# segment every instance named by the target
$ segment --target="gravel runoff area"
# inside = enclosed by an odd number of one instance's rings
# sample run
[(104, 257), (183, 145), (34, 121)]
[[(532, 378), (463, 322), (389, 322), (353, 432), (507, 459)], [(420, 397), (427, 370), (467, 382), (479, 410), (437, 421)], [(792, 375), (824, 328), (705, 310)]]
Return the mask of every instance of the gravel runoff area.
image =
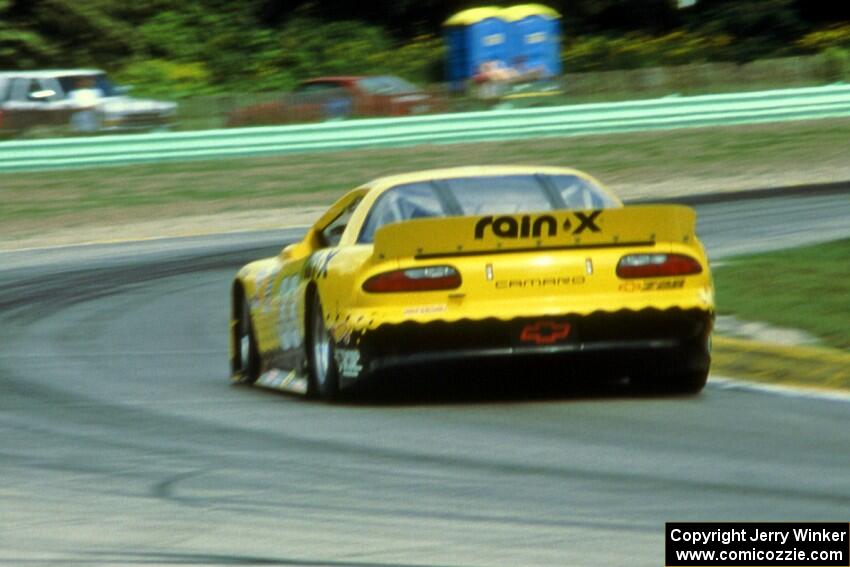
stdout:
[(0, 240), (0, 251), (24, 250), (31, 248), (39, 248), (93, 244), (115, 243), (140, 240), (147, 240), (264, 230), (310, 226), (327, 208), (323, 206), (298, 206), (275, 209), (263, 209), (200, 215), (190, 215), (139, 221), (124, 221), (119, 224), (99, 225), (88, 225), (83, 228), (62, 228), (45, 231), (38, 235), (16, 239)]
[(850, 143), (850, 118), (801, 122), (721, 127), (454, 145), (439, 145), (207, 161), (197, 161), (0, 175), (0, 250), (285, 228), (310, 224), (326, 206), (350, 188), (379, 176), (416, 170), (467, 165), (509, 164), (578, 167), (598, 177), (624, 200), (673, 198), (689, 195), (850, 181)]
[[(81, 227), (55, 228), (43, 227), (37, 235), (7, 238), (0, 237), (0, 250), (17, 250), (21, 249), (174, 237), (307, 226), (314, 222), (327, 206), (306, 205), (201, 214), (191, 214), (189, 207), (179, 207), (170, 211), (175, 215), (139, 221), (133, 219), (132, 215), (111, 216), (104, 222), (91, 222)], [(687, 177), (652, 183), (608, 183), (609, 188), (623, 200), (646, 199), (661, 199), (708, 193), (732, 193), (746, 190), (844, 181), (850, 178), (850, 165), (843, 168), (829, 168), (777, 174), (767, 173), (730, 177)]]

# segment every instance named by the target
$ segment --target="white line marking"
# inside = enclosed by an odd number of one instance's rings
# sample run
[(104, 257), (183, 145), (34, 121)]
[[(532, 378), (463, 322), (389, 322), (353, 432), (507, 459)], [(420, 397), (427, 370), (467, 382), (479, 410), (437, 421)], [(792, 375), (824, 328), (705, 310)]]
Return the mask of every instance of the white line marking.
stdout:
[(718, 376), (711, 376), (708, 384), (722, 390), (738, 390), (772, 394), (785, 397), (832, 401), (850, 403), (850, 392), (820, 389), (797, 386), (780, 385), (746, 381)]

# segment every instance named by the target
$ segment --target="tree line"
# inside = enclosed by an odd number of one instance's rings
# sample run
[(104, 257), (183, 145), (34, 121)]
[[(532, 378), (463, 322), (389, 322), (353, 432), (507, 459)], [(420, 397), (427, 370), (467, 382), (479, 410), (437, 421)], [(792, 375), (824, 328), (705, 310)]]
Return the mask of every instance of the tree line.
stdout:
[[(464, 0), (373, 0), (367, 3), (344, 0), (151, 0), (118, 3), (112, 0), (0, 0), (0, 69), (25, 69), (53, 67), (101, 67), (146, 88), (189, 94), (243, 90), (285, 89), (300, 79), (318, 74), (392, 72), (417, 81), (439, 81), (442, 73), (441, 23), (454, 12), (480, 4)], [(831, 0), (699, 0), (691, 7), (679, 8), (679, 0), (542, 0), (563, 14), (565, 71), (576, 71), (717, 60), (745, 62), (755, 59), (850, 48), (850, 3)], [(484, 4), (518, 4), (520, 0)]]

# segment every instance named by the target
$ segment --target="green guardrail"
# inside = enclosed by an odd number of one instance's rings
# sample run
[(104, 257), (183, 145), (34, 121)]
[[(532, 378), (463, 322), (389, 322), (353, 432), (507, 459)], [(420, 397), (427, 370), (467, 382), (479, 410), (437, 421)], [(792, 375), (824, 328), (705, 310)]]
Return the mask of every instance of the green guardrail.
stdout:
[(812, 119), (850, 116), (850, 85), (831, 86), (732, 94), (666, 98), (625, 102), (588, 104), (516, 110), (503, 110), (398, 118), (368, 119), (313, 124), (168, 133), (161, 133), (0, 142), (0, 172), (29, 171), (201, 159), (215, 159), (368, 148), (493, 141), (529, 138), (567, 136)]

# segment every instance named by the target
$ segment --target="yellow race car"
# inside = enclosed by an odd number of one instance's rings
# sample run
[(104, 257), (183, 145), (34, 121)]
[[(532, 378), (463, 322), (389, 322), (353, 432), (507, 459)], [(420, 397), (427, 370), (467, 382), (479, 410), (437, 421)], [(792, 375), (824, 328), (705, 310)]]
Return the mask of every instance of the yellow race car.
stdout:
[(411, 368), (463, 361), (543, 360), (562, 370), (593, 360), (593, 368), (614, 372), (633, 381), (686, 393), (698, 392), (706, 383), (710, 361), (710, 335), (714, 318), (714, 293), (706, 255), (695, 233), (695, 211), (675, 205), (625, 206), (592, 177), (572, 169), (548, 167), (486, 167), (433, 170), (380, 178), (353, 190), (333, 204), (299, 242), (285, 247), (278, 256), (249, 263), (238, 272), (232, 287), (231, 358), (233, 380), (329, 399), (377, 374), (389, 380)]

